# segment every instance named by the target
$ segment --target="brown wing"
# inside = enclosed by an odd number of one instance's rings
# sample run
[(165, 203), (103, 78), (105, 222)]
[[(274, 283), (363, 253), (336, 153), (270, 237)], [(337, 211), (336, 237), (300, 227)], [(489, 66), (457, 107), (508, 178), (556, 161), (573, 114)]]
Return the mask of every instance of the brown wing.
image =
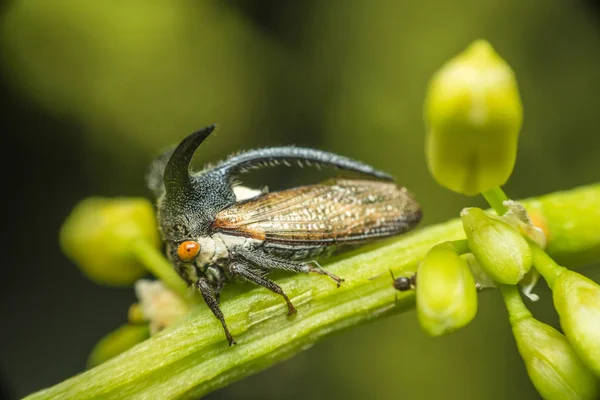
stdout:
[(218, 213), (213, 224), (214, 229), (228, 234), (245, 236), (269, 241), (287, 243), (347, 243), (394, 235), (410, 230), (418, 223), (422, 215), (419, 205), (407, 190), (393, 183), (368, 180), (350, 180), (334, 179), (321, 183), (267, 194), (258, 198), (238, 203)]

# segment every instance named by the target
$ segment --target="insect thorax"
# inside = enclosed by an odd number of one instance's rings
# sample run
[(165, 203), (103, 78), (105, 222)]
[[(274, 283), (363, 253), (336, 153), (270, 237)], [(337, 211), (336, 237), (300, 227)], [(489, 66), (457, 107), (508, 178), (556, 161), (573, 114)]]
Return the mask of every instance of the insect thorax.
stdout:
[(196, 239), (201, 249), (196, 261), (196, 265), (200, 267), (207, 265), (220, 264), (229, 259), (231, 251), (240, 248), (251, 250), (255, 249), (261, 245), (262, 241), (241, 236), (228, 235), (220, 233), (216, 233), (209, 236), (203, 236)]

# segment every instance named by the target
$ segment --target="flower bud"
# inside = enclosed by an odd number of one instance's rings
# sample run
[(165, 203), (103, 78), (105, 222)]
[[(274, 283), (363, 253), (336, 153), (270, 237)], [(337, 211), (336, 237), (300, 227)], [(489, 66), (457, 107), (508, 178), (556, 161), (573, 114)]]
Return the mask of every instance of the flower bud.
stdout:
[(565, 269), (556, 279), (553, 286), (553, 298), (555, 307), (559, 315), (562, 329), (577, 353), (590, 370), (600, 377), (600, 285), (577, 273)]
[(516, 158), (518, 137), (522, 122), (522, 107), (516, 80), (512, 69), (494, 50), (489, 43), (483, 40), (476, 40), (466, 50), (446, 63), (431, 79), (425, 101), (425, 117), (427, 128), (426, 148), (428, 165), (430, 171), (439, 184), (451, 190), (468, 195), (474, 195), (504, 184), (512, 173)]
[(130, 324), (148, 324), (148, 320), (146, 316), (145, 316), (141, 307), (139, 303), (134, 303), (129, 307), (128, 312), (128, 317), (127, 319)]
[(431, 248), (420, 265), (418, 271), (418, 282), (416, 286), (416, 305), (418, 319), (423, 329), (432, 336), (438, 336), (451, 332), (468, 324), (475, 317), (477, 310), (477, 300), (476, 285), (472, 274), (467, 264), (458, 254), (450, 243), (442, 243)]
[(478, 208), (464, 208), (461, 213), (463, 227), (472, 252), (482, 267), (497, 283), (516, 285), (531, 268), (532, 264), (532, 255), (530, 247), (526, 240), (521, 234), (508, 224), (496, 218), (490, 217), (482, 210)]
[(126, 324), (102, 338), (94, 347), (88, 358), (87, 367), (92, 368), (116, 356), (141, 342), (149, 337), (149, 330), (148, 325), (138, 325)]
[(145, 274), (145, 269), (131, 251), (132, 242), (140, 240), (145, 241), (153, 246), (158, 247), (160, 243), (153, 207), (147, 200), (126, 198), (114, 199), (90, 198), (80, 202), (74, 209), (61, 228), (60, 237), (61, 246), (66, 255), (74, 261), (89, 278), (99, 283), (115, 285), (129, 285)]
[(600, 394), (597, 379), (586, 367), (577, 355), (565, 337), (555, 329), (533, 318), (531, 317), (514, 322), (512, 327), (519, 352), (524, 361), (531, 380), (542, 397), (549, 400), (556, 399), (597, 399)]

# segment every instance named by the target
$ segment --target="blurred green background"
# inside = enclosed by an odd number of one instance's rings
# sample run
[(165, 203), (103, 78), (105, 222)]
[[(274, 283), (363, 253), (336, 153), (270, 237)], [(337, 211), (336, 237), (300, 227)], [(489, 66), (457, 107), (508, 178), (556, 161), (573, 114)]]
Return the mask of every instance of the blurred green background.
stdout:
[[(438, 67), (477, 38), (487, 39), (517, 72), (526, 115), (515, 171), (506, 189), (512, 197), (527, 197), (598, 181), (600, 173), (600, 8), (595, 0), (419, 1), (234, 1), (117, 1), (19, 0), (5, 3), (0, 10), (0, 39), (3, 164), (7, 181), (3, 199), (4, 259), (0, 274), (0, 378), (5, 395), (18, 398), (82, 371), (89, 352), (98, 339), (125, 321), (133, 290), (101, 287), (85, 279), (60, 251), (57, 236), (60, 225), (78, 199), (92, 195), (150, 196), (143, 179), (148, 162), (161, 150), (196, 129), (216, 121), (220, 127), (199, 153), (197, 166), (245, 148), (291, 144), (315, 147), (354, 157), (390, 172), (419, 196), (427, 225), (456, 216), (463, 205), (484, 205), (480, 199), (456, 195), (438, 186), (426, 171), (422, 106), (427, 80)], [(490, 399), (538, 399), (518, 355), (498, 292), (482, 292), (479, 315), (469, 327), (444, 338), (430, 339), (420, 331), (413, 311), (332, 337), (286, 362), (212, 394), (207, 398)], [(246, 182), (278, 188), (318, 179), (325, 175), (312, 171), (279, 169), (251, 175)], [(537, 291), (543, 300), (530, 306), (538, 318), (558, 327), (549, 290), (542, 285)], [(600, 281), (598, 266), (582, 270), (586, 275)]]

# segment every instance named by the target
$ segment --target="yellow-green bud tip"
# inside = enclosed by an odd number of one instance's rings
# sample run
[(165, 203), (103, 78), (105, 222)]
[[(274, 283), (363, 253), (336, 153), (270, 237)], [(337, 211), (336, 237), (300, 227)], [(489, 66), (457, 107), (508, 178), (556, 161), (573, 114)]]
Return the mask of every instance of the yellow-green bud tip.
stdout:
[(418, 270), (416, 290), (416, 305), (418, 321), (426, 333), (432, 336), (438, 336), (449, 333), (466, 325), (473, 319), (477, 311), (477, 300), (476, 285), (472, 274), (467, 264), (457, 253), (451, 243), (443, 243), (432, 247), (421, 263)]
[(63, 250), (89, 278), (99, 283), (114, 285), (129, 285), (145, 274), (145, 269), (132, 252), (132, 246), (135, 241), (145, 241), (153, 246), (159, 247), (160, 242), (153, 207), (146, 199), (120, 198), (116, 199), (90, 198), (82, 201), (76, 206), (61, 228), (60, 235), (60, 243)]
[(508, 224), (496, 218), (491, 217), (479, 208), (464, 208), (461, 213), (463, 226), (471, 251), (481, 266), (494, 281), (505, 284), (516, 285), (532, 267), (533, 257), (528, 243), (518, 231)]
[(425, 102), (425, 116), (427, 127), (426, 151), (429, 169), (438, 183), (456, 192), (472, 195), (503, 185), (508, 179), (513, 169), (516, 158), (518, 137), (522, 122), (522, 107), (516, 80), (510, 66), (497, 54), (489, 43), (483, 40), (477, 40), (463, 52), (445, 64), (431, 79)]
[(468, 60), (473, 68), (492, 68), (499, 64), (504, 62), (495, 51), (488, 41), (482, 39), (478, 39), (471, 43), (469, 46), (459, 57), (463, 59)]

